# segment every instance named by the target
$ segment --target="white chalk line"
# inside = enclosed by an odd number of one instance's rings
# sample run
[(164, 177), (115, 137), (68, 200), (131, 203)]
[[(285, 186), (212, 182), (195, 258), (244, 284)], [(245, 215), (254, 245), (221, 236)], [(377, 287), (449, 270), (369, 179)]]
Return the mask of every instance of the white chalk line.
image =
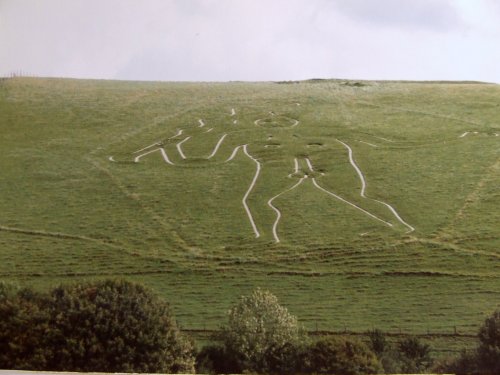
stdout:
[[(291, 128), (296, 126), (299, 125), (300, 122), (298, 120), (294, 119), (289, 119), (292, 120), (292, 125), (289, 127)], [(257, 126), (261, 126), (260, 123), (261, 122), (266, 120), (264, 119), (258, 119), (254, 121), (254, 124)]]
[(243, 145), (243, 149), (245, 154), (256, 163), (257, 169), (251, 184), (250, 185), (242, 200), (242, 202), (246, 211), (251, 224), (255, 234), (255, 237), (258, 238), (260, 237), (260, 234), (253, 219), (251, 212), (246, 202), (247, 199), (250, 193), (254, 187), (258, 178), (260, 172), (261, 166), (257, 159), (256, 159), (249, 154), (247, 148), (247, 144)]
[[(138, 150), (133, 152), (132, 154), (135, 154), (145, 150), (154, 146), (159, 146), (161, 145), (161, 141), (159, 141), (152, 144)], [(183, 132), (182, 128), (181, 130), (177, 130), (179, 131), (173, 136), (167, 139), (172, 139), (182, 134)]]
[(181, 145), (192, 137), (189, 136), (180, 142), (176, 144), (177, 149), (180, 155), (183, 159), (186, 159), (186, 157), (182, 150)]
[[(306, 158), (306, 162), (311, 172), (315, 172), (314, 168), (313, 167), (312, 163), (309, 158)], [(321, 176), (323, 176), (326, 174), (322, 172), (321, 171)]]
[[(468, 135), (471, 134), (472, 134), (476, 135), (480, 133), (477, 131), (468, 131), (466, 132), (465, 132), (459, 136), (459, 138), (463, 138)], [(494, 134), (492, 135), (496, 137), (500, 135), (497, 133), (493, 133)], [(481, 133), (484, 134), (486, 133)]]
[(294, 175), (292, 174), (297, 174), (299, 170), (299, 166), (298, 159), (296, 158), (294, 158), (294, 172), (289, 174), (288, 177), (289, 178), (290, 178)]
[(157, 151), (160, 151), (165, 162), (171, 165), (174, 165), (174, 163), (170, 161), (166, 152), (162, 147), (155, 149), (147, 152), (136, 157), (134, 160), (135, 163), (138, 163), (140, 159), (141, 158), (147, 155)]
[[(364, 177), (360, 169), (355, 162), (353, 156), (353, 152), (350, 146), (340, 140), (336, 139), (339, 143), (345, 146), (348, 150), (349, 158), (351, 164), (356, 171), (361, 181), (362, 186), (360, 194), (362, 198), (367, 198), (365, 194), (366, 182)], [(390, 210), (399, 221), (409, 229), (408, 233), (412, 232), (416, 229), (410, 225), (403, 220), (394, 208), (390, 205), (382, 201), (375, 199), (369, 198), (388, 207)]]
[(410, 233), (414, 231), (416, 229), (410, 225), (403, 220), (394, 208), (390, 205), (382, 201), (376, 199), (372, 199), (375, 201), (384, 205), (390, 209), (391, 211), (399, 221), (409, 229), (406, 233)]
[(135, 154), (145, 150), (154, 146), (156, 146), (160, 145), (160, 142), (156, 142), (152, 144), (138, 150), (133, 152), (132, 154)]
[(200, 128), (205, 126), (205, 124), (203, 120), (201, 119), (199, 119), (198, 122), (199, 122), (199, 126)]
[(364, 198), (366, 198), (365, 193), (366, 186), (366, 182), (363, 175), (361, 171), (355, 162), (353, 158), (353, 151), (347, 144), (337, 139), (336, 140), (343, 145), (348, 149), (348, 154), (351, 165), (353, 166), (357, 173), (361, 181), (362, 186), (360, 195)]
[(311, 172), (314, 172), (314, 170), (311, 162), (309, 158), (305, 158), (307, 164), (309, 169), (310, 169)]
[(300, 185), (304, 180), (307, 176), (303, 176), (294, 186), (284, 191), (283, 191), (270, 199), (267, 203), (276, 213), (277, 217), (273, 225), (273, 226), (272, 230), (275, 241), (275, 243), (279, 243), (280, 241), (277, 231), (278, 224), (282, 216), (280, 210), (273, 205), (272, 201), (282, 195), (294, 189)]
[(206, 130), (205, 133), (208, 133), (212, 131), (213, 129), (214, 128), (210, 128)]
[(238, 145), (240, 146), (235, 147), (231, 155), (230, 156), (225, 162), (231, 161), (236, 155), (238, 151), (242, 146), (243, 148), (243, 145)]
[(224, 140), (227, 135), (227, 133), (223, 135), (222, 136), (217, 143), (213, 151), (208, 157), (207, 159), (209, 159), (213, 157), (217, 152), (220, 146)]
[(236, 125), (238, 122), (238, 120), (234, 120), (233, 123), (234, 124)]
[(389, 139), (378, 136), (372, 136), (374, 137), (385, 141), (394, 143), (394, 141)]
[(181, 135), (183, 132), (182, 128), (181, 130), (177, 130), (179, 131), (173, 136), (167, 139), (172, 139), (177, 137)]
[(318, 184), (315, 178), (312, 178), (313, 184), (319, 189), (328, 194), (345, 203), (357, 209), (376, 220), (377, 220), (391, 227), (393, 227), (394, 226), (390, 223), (374, 215), (353, 203), (348, 201), (341, 197), (325, 189)]
[(358, 142), (363, 143), (376, 148), (378, 147), (377, 145), (367, 142), (359, 140), (358, 141)]
[(112, 162), (116, 162), (113, 157), (114, 156), (111, 156), (107, 159)]
[(231, 111), (231, 116), (235, 116), (236, 114), (236, 112), (234, 108), (232, 108)]

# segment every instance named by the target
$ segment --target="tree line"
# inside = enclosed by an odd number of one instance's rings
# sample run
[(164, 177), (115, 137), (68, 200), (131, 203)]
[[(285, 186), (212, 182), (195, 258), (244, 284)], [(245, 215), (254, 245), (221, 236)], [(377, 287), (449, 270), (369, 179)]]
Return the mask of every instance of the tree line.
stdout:
[(362, 341), (356, 338), (331, 336), (313, 340), (300, 326), (297, 319), (268, 291), (257, 289), (247, 296), (242, 296), (229, 311), (226, 325), (213, 337), (212, 344), (198, 349), (191, 338), (180, 332), (168, 303), (144, 286), (122, 280), (106, 280), (58, 286), (47, 292), (40, 292), (6, 283), (0, 282), (0, 369), (51, 371), (181, 373), (248, 373), (273, 374), (339, 374), (420, 373), (431, 371), (442, 373), (473, 374), (500, 374), (500, 310), (489, 317), (479, 331), (477, 350), (463, 353), (458, 357), (433, 363), (429, 346), (415, 337), (408, 337), (395, 343), (389, 342), (383, 332), (376, 330), (367, 333), (367, 340)]

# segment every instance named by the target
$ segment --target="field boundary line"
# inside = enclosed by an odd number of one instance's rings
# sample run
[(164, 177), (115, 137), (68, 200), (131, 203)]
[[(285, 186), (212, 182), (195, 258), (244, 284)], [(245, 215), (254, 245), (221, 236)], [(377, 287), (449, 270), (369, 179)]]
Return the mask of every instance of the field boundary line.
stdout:
[(54, 238), (67, 239), (87, 241), (96, 243), (117, 249), (121, 250), (126, 248), (125, 247), (114, 244), (110, 242), (82, 235), (78, 235), (65, 233), (61, 232), (51, 232), (43, 230), (36, 230), (19, 228), (0, 225), (0, 231), (2, 231), (14, 233), (18, 233), (35, 236), (40, 236)]
[[(413, 333), (401, 331), (402, 332), (389, 332), (383, 331), (384, 335), (391, 337), (402, 337), (413, 336), (435, 338), (456, 337), (471, 338), (477, 339), (477, 334), (453, 332), (448, 333), (446, 332), (435, 332)], [(313, 336), (339, 335), (367, 336), (370, 332), (370, 330), (362, 332), (356, 331), (352, 331), (348, 329), (342, 330), (309, 329), (304, 331), (309, 335)], [(197, 334), (213, 334), (221, 332), (219, 329), (199, 328), (181, 328), (182, 332)]]
[(463, 218), (465, 212), (472, 204), (476, 203), (479, 199), (479, 193), (490, 180), (492, 175), (494, 175), (497, 170), (500, 170), (500, 158), (498, 158), (491, 166), (487, 168), (487, 172), (479, 181), (471, 192), (467, 196), (463, 205), (457, 212), (454, 217), (452, 221), (453, 227), (457, 221)]
[(486, 124), (477, 123), (479, 122), (458, 118), (448, 115), (436, 113), (422, 111), (417, 109), (411, 109), (400, 107), (394, 107), (383, 105), (379, 105), (371, 103), (364, 101), (360, 101), (359, 103), (370, 106), (383, 109), (388, 109), (398, 111), (418, 114), (432, 117), (441, 118), (453, 121), (461, 122), (472, 125), (479, 126), (483, 126)]
[(497, 253), (481, 250), (465, 249), (460, 246), (450, 242), (442, 241), (431, 239), (419, 238), (415, 237), (408, 241), (400, 242), (405, 244), (410, 243), (416, 243), (414, 242), (425, 244), (429, 244), (438, 245), (450, 249), (454, 251), (461, 252), (469, 254), (487, 256), (491, 257), (500, 258), (500, 253)]
[[(124, 196), (133, 201), (137, 203), (141, 209), (145, 212), (156, 222), (163, 228), (163, 230), (172, 235), (172, 240), (176, 240), (180, 243), (175, 243), (176, 246), (178, 246), (184, 250), (189, 250), (189, 247), (186, 242), (168, 223), (164, 222), (164, 219), (158, 215), (155, 211), (144, 205), (141, 201), (136, 195), (129, 192), (128, 190), (111, 171), (104, 167), (98, 162), (89, 157), (85, 157), (86, 160), (97, 169), (109, 177), (114, 185), (121, 191)], [(165, 233), (160, 233), (157, 228), (155, 231), (157, 235), (165, 236)]]

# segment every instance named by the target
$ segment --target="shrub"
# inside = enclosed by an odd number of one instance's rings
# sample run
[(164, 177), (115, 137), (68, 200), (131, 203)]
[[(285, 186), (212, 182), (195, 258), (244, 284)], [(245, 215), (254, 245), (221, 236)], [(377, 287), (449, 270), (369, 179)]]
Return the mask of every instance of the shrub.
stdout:
[(409, 337), (399, 342), (398, 347), (401, 354), (402, 370), (405, 373), (421, 373), (429, 369), (432, 364), (432, 360), (430, 354), (430, 346), (421, 342), (417, 337)]
[(293, 374), (304, 372), (304, 360), (307, 347), (298, 343), (290, 343), (290, 342), (280, 346), (273, 346), (269, 347), (264, 356), (267, 373), (274, 374), (280, 374), (284, 375)]
[(477, 367), (477, 354), (475, 351), (471, 352), (463, 351), (458, 358), (449, 358), (439, 361), (433, 368), (433, 372), (447, 374), (466, 375), (479, 374), (479, 371)]
[(310, 373), (323, 374), (341, 374), (346, 375), (369, 374), (374, 374), (382, 372), (382, 367), (375, 354), (364, 344), (357, 340), (346, 338), (329, 337), (318, 341), (310, 346), (307, 351), (305, 358), (305, 371)]
[(1, 351), (0, 364), (2, 368), (41, 370), (96, 372), (192, 372), (194, 363), (192, 344), (182, 337), (171, 316), (168, 305), (142, 286), (123, 281), (102, 281), (69, 286), (60, 286), (47, 295), (40, 295), (27, 290), (18, 292), (14, 297), (0, 298), (0, 347)]
[(207, 374), (233, 374), (241, 372), (239, 364), (233, 360), (222, 345), (215, 344), (203, 347), (196, 357), (196, 373)]
[(20, 290), (4, 284), (0, 286), (0, 368), (5, 369), (19, 369), (23, 370), (36, 369), (42, 369), (46, 368), (47, 363), (50, 358), (52, 351), (45, 347), (45, 342), (46, 336), (49, 331), (49, 316), (47, 306), (42, 295), (24, 289)]
[[(274, 361), (277, 357), (272, 353), (289, 344), (294, 345), (299, 339), (299, 330), (297, 319), (278, 303), (277, 297), (267, 291), (257, 289), (249, 296), (242, 296), (240, 300), (229, 312), (228, 326), (223, 328), (221, 337), (225, 351), (229, 358), (237, 364), (240, 371), (267, 372), (271, 371), (267, 362), (272, 356)], [(277, 365), (273, 362), (273, 366)]]
[(385, 373), (391, 374), (400, 373), (402, 370), (402, 365), (401, 354), (386, 338), (385, 334), (380, 330), (374, 330), (368, 333), (370, 347), (376, 355), (380, 362), (383, 368)]
[(480, 371), (485, 374), (500, 374), (500, 310), (497, 310), (488, 318), (485, 321), (479, 332), (478, 363)]

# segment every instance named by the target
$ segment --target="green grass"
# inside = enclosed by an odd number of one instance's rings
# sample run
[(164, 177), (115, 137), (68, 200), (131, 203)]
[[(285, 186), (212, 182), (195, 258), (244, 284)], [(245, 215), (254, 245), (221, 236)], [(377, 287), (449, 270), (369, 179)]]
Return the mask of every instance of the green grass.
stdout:
[[(226, 311), (240, 295), (258, 286), (271, 290), (310, 329), (363, 331), (374, 327), (393, 332), (423, 333), (432, 332), (473, 334), (500, 302), (500, 218), (499, 179), (500, 89), (496, 84), (462, 83), (363, 82), (359, 85), (339, 80), (313, 81), (290, 84), (262, 83), (150, 83), (17, 78), (0, 81), (0, 277), (41, 288), (82, 278), (123, 277), (148, 284), (170, 301), (183, 328), (214, 329), (224, 322)], [(272, 229), (277, 214), (267, 205), (269, 199), (293, 186), (306, 172), (324, 187), (395, 226), (389, 227), (314, 187), (311, 177), (273, 201), (283, 215), (277, 230), (282, 243), (275, 244)], [(256, 172), (256, 164), (240, 150), (232, 162), (224, 163), (236, 146), (248, 143), (248, 151), (263, 167), (247, 201), (261, 236), (257, 240), (241, 202)], [(133, 152), (160, 140), (174, 166), (166, 164), (158, 151), (135, 162)], [(360, 196), (361, 180), (349, 160), (347, 150), (337, 139), (349, 145), (367, 182), (366, 199)], [(416, 230), (410, 234), (386, 207), (372, 199), (388, 202)], [(187, 136), (193, 137), (182, 145), (188, 160), (182, 160), (175, 145)], [(228, 134), (213, 159), (205, 160), (223, 134)], [(290, 179), (297, 157), (301, 171)], [(316, 172), (308, 171), (306, 156), (311, 160)], [(169, 139), (181, 128), (185, 132), (177, 138)], [(200, 129), (198, 119), (207, 124)]]

